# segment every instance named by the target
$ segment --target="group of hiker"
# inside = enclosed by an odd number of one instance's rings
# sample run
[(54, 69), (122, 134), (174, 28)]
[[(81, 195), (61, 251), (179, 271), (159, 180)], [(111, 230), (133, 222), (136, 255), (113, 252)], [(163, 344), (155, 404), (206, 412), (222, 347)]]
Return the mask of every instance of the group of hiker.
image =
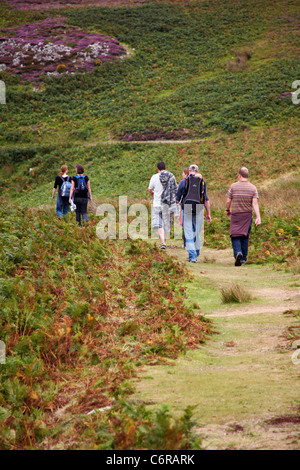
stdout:
[(88, 217), (87, 213), (88, 205), (88, 200), (92, 201), (90, 182), (88, 176), (84, 175), (84, 167), (79, 164), (76, 167), (76, 174), (72, 178), (68, 174), (68, 168), (65, 164), (61, 168), (60, 175), (55, 178), (54, 186), (52, 196), (54, 201), (56, 189), (57, 193), (56, 212), (59, 218), (67, 215), (70, 207), (71, 209), (76, 211), (76, 220), (80, 226), (84, 223), (88, 223)]
[[(188, 253), (189, 262), (196, 263), (200, 254), (201, 244), (200, 234), (204, 219), (204, 211), (205, 209), (207, 222), (211, 223), (210, 204), (205, 181), (200, 173), (197, 165), (193, 164), (183, 170), (182, 179), (177, 187), (175, 176), (167, 170), (165, 163), (162, 161), (157, 164), (157, 173), (152, 176), (149, 185), (149, 192), (153, 195), (152, 228), (157, 229), (160, 240), (160, 249), (166, 249), (166, 241), (169, 236), (172, 220), (178, 214), (178, 205), (180, 209), (180, 218), (183, 228), (183, 236), (184, 246)], [(238, 181), (232, 184), (227, 192), (226, 211), (227, 216), (231, 217), (230, 234), (235, 261), (235, 266), (240, 266), (247, 261), (249, 237), (252, 223), (253, 208), (256, 214), (255, 225), (261, 224), (258, 202), (258, 195), (256, 187), (248, 181), (250, 171), (245, 167), (241, 167), (238, 172)]]
[[(182, 179), (177, 186), (176, 177), (167, 169), (165, 162), (161, 161), (157, 163), (157, 173), (150, 178), (149, 191), (153, 197), (151, 229), (157, 229), (160, 241), (159, 249), (166, 250), (166, 241), (169, 237), (174, 217), (179, 216), (183, 231), (183, 246), (187, 249), (189, 262), (196, 263), (200, 254), (201, 244), (200, 235), (204, 220), (204, 210), (206, 214), (207, 223), (211, 223), (210, 202), (207, 193), (206, 183), (201, 174), (197, 165), (193, 164), (183, 170)], [(227, 192), (226, 209), (227, 216), (231, 217), (230, 228), (230, 234), (235, 262), (235, 266), (240, 266), (247, 261), (249, 237), (252, 224), (253, 208), (256, 216), (255, 223), (257, 227), (261, 222), (258, 201), (258, 193), (256, 187), (248, 181), (250, 171), (245, 167), (241, 167), (238, 171), (238, 181), (232, 184)], [(84, 167), (78, 163), (76, 167), (76, 174), (72, 178), (68, 174), (68, 167), (64, 164), (59, 175), (55, 179), (52, 197), (54, 201), (56, 189), (57, 193), (56, 211), (59, 218), (67, 215), (69, 208), (76, 211), (76, 220), (80, 226), (88, 221), (87, 211), (88, 207), (88, 201), (92, 202), (91, 188), (89, 178), (84, 173)]]

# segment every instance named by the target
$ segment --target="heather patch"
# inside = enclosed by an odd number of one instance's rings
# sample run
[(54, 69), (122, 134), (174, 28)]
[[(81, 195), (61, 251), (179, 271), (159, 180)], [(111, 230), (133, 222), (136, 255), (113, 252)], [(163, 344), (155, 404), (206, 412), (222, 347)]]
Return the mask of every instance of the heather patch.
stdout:
[(42, 75), (55, 76), (62, 74), (71, 74), (81, 71), (89, 71), (105, 62), (124, 57), (127, 53), (125, 49), (116, 39), (100, 34), (90, 34), (76, 27), (64, 25), (64, 17), (50, 18), (40, 22), (29, 24), (23, 24), (16, 28), (8, 28), (4, 30), (4, 35), (0, 40), (0, 69), (22, 76), (23, 80), (37, 81)]
[(37, 10), (45, 9), (62, 8), (73, 6), (75, 7), (98, 6), (106, 7), (111, 6), (128, 6), (137, 4), (141, 4), (145, 3), (145, 0), (44, 0), (25, 0), (10, 0), (9, 3), (19, 9), (24, 10), (28, 9)]
[(142, 132), (124, 133), (121, 136), (117, 134), (116, 136), (121, 139), (129, 142), (134, 141), (146, 141), (169, 140), (182, 140), (193, 139), (197, 137), (203, 137), (203, 133), (197, 133), (192, 130), (188, 129), (169, 129), (165, 126), (161, 128), (150, 129), (146, 129)]

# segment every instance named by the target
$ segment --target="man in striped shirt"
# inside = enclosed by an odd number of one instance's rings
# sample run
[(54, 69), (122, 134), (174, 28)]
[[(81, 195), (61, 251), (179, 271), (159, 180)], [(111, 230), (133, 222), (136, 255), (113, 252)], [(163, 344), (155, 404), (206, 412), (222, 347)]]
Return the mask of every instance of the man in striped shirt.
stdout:
[(249, 237), (251, 228), (254, 208), (256, 217), (255, 224), (257, 227), (261, 222), (258, 201), (258, 193), (256, 187), (248, 181), (249, 175), (249, 170), (245, 167), (241, 167), (238, 172), (238, 181), (232, 184), (227, 193), (226, 209), (227, 215), (231, 217), (230, 229), (230, 233), (235, 262), (235, 266), (240, 266), (247, 261)]

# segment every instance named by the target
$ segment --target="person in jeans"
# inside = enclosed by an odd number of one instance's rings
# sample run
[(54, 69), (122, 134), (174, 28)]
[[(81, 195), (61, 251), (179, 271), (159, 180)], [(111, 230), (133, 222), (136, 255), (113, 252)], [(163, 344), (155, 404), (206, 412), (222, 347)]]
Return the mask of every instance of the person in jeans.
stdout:
[(88, 200), (92, 201), (90, 182), (88, 176), (84, 175), (84, 167), (78, 164), (76, 167), (77, 174), (72, 178), (72, 184), (69, 201), (71, 205), (72, 197), (74, 193), (74, 203), (76, 206), (76, 220), (81, 227), (82, 222), (87, 223), (88, 219), (87, 212)]
[(206, 219), (209, 224), (211, 220), (210, 209), (210, 204), (206, 189), (206, 184), (198, 170), (198, 166), (194, 164), (189, 167), (189, 177), (186, 179), (185, 184), (180, 184), (177, 193), (176, 198), (178, 202), (181, 202), (184, 233), (185, 239), (185, 246), (188, 253), (190, 262), (196, 263), (200, 254), (201, 243), (200, 234), (204, 219), (203, 212), (205, 206), (206, 213)]
[(60, 175), (58, 175), (55, 179), (53, 191), (52, 196), (52, 200), (54, 200), (55, 196), (56, 189), (58, 188), (57, 195), (56, 212), (59, 218), (63, 218), (62, 217), (67, 215), (68, 214), (69, 206), (69, 196), (63, 197), (61, 194), (61, 188), (64, 182), (68, 181), (72, 181), (70, 176), (68, 176), (68, 168), (66, 165), (62, 165)]
[[(189, 175), (189, 169), (187, 166), (185, 169), (184, 167), (182, 174), (182, 178), (180, 182), (179, 183), (177, 192), (176, 196), (176, 200), (179, 204), (180, 201), (177, 197), (178, 194), (181, 194), (185, 187), (186, 181)], [(183, 227), (183, 219), (182, 210), (180, 210), (180, 224), (182, 227), (182, 235), (183, 243), (183, 247), (184, 249), (186, 245)]]
[(235, 266), (240, 266), (247, 261), (248, 251), (249, 237), (251, 229), (254, 209), (256, 216), (255, 225), (258, 226), (261, 222), (258, 200), (258, 193), (256, 187), (248, 181), (249, 175), (249, 170), (245, 167), (241, 167), (238, 172), (238, 181), (232, 184), (227, 193), (226, 209), (227, 215), (231, 217), (230, 226), (230, 234), (235, 262)]

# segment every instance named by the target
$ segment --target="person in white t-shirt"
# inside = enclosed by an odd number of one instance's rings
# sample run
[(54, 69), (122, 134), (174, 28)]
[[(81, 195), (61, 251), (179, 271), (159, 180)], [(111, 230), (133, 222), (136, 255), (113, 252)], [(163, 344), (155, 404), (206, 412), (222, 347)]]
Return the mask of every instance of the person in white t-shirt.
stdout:
[(166, 240), (168, 233), (165, 226), (164, 219), (162, 211), (162, 204), (161, 197), (164, 189), (162, 184), (160, 180), (160, 173), (166, 170), (166, 164), (162, 161), (157, 164), (157, 173), (152, 176), (150, 180), (149, 187), (149, 192), (153, 197), (152, 220), (152, 229), (158, 229), (158, 233), (160, 240), (160, 249), (166, 249)]

